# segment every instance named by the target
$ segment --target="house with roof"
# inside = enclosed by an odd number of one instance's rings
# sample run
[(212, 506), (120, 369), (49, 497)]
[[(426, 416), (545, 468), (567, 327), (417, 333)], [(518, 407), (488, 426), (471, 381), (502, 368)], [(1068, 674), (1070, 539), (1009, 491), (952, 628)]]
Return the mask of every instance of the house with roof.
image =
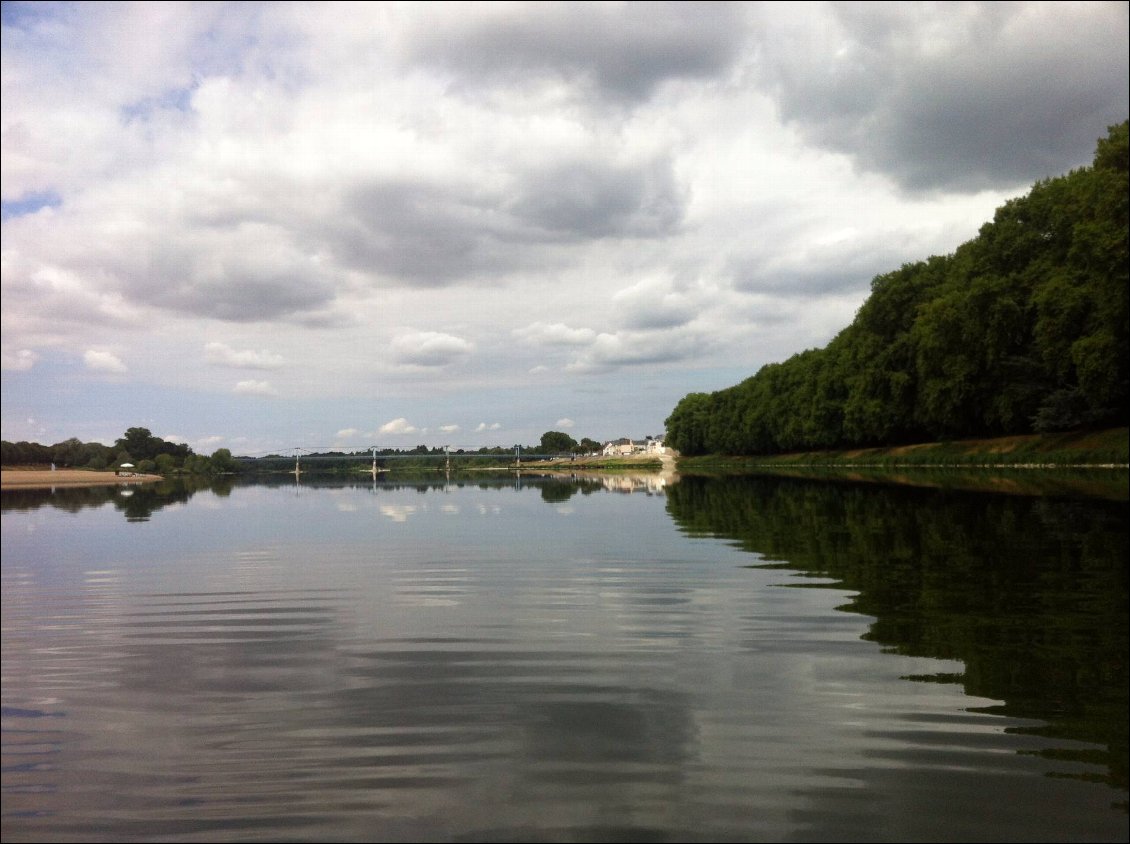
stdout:
[(644, 440), (634, 441), (629, 438), (622, 438), (608, 442), (603, 446), (602, 455), (607, 457), (620, 456), (629, 456), (633, 454), (664, 454), (665, 450), (662, 437), (654, 437), (648, 436)]

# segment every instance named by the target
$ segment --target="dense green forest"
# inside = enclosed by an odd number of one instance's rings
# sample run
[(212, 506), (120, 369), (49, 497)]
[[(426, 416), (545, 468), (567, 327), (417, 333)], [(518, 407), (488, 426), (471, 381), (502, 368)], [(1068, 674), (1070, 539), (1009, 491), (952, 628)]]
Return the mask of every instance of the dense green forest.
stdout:
[(712, 393), (691, 393), (681, 400), (666, 421), (667, 443), (684, 454), (764, 455), (793, 451), (867, 446), (1127, 425), (1128, 414), (1128, 124), (1124, 121), (1099, 140), (1092, 165), (1036, 184), (1027, 195), (1007, 202), (973, 239), (948, 256), (935, 256), (877, 277), (853, 322), (827, 345), (766, 366), (741, 384)]

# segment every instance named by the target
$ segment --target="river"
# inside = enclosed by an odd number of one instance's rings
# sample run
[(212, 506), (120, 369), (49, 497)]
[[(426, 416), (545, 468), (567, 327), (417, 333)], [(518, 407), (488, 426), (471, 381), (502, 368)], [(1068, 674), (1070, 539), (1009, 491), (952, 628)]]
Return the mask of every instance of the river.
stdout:
[(1125, 841), (1127, 837), (1127, 505), (1123, 472), (1113, 494), (985, 492), (804, 477), (494, 478), (280, 482), (3, 492), (3, 841)]

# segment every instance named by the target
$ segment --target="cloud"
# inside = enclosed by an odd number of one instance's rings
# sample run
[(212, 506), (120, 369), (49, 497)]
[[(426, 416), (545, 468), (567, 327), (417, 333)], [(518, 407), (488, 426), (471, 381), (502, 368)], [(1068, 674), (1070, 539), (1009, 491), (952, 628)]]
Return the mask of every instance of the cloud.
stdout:
[(518, 329), (513, 330), (513, 334), (520, 339), (535, 345), (550, 346), (584, 346), (589, 344), (596, 338), (596, 332), (588, 328), (573, 328), (562, 323), (548, 323), (539, 321)]
[(568, 429), (574, 427), (576, 423), (572, 419), (566, 418), (557, 419), (556, 426), (561, 428)]
[(417, 433), (418, 429), (414, 426), (410, 424), (406, 418), (401, 417), (392, 420), (380, 426), (377, 433), (380, 435), (399, 435), (404, 434)]
[(686, 200), (684, 193), (677, 185), (670, 161), (629, 165), (587, 160), (568, 162), (551, 162), (536, 172), (526, 174), (517, 197), (508, 208), (522, 223), (533, 226), (552, 238), (656, 237), (671, 234), (682, 220)]
[(919, 232), (883, 228), (861, 231), (853, 227), (846, 227), (840, 231), (822, 236), (813, 233), (792, 243), (792, 249), (770, 248), (733, 251), (721, 273), (730, 280), (736, 290), (749, 293), (770, 293), (795, 297), (815, 297), (865, 290), (876, 275), (894, 270), (908, 262), (922, 259), (929, 254), (925, 239)]
[(359, 429), (355, 428), (345, 428), (347, 429), (342, 429), (336, 432), (335, 436), (335, 440), (346, 440), (356, 438), (361, 433)]
[(211, 364), (235, 368), (244, 368), (270, 370), (280, 368), (284, 363), (284, 359), (279, 355), (263, 350), (236, 350), (221, 342), (211, 342), (205, 345), (205, 360)]
[(637, 330), (673, 328), (690, 322), (697, 314), (696, 304), (689, 293), (674, 289), (668, 281), (648, 279), (616, 292), (610, 299), (617, 310), (624, 326)]
[(1107, 126), (1125, 119), (1128, 94), (1127, 5), (1123, 3), (1078, 4), (1060, 3), (967, 3), (958, 5), (894, 4), (836, 4), (799, 8), (789, 3), (760, 6), (758, 71), (780, 107), (783, 118), (798, 127), (806, 139), (825, 148), (850, 155), (860, 169), (885, 174), (909, 191), (944, 189), (967, 191), (1020, 185), (1063, 172), (1065, 161), (1088, 163), (1095, 139)]
[(441, 425), (439, 429), (442, 433), (449, 434), (458, 433), (461, 429), (460, 425), (455, 424)]
[(495, 197), (463, 185), (459, 181), (443, 186), (430, 184), (426, 177), (410, 181), (401, 177), (354, 187), (344, 194), (341, 212), (325, 230), (325, 237), (336, 255), (350, 267), (377, 274), (377, 281), (423, 287), (440, 287), (490, 272), (503, 272), (522, 264), (511, 248), (507, 248), (500, 236), (509, 227), (495, 210), (501, 202)]
[(167, 227), (179, 229), (177, 238), (166, 238), (163, 228), (151, 227), (149, 242), (136, 243), (133, 248), (141, 253), (144, 263), (122, 261), (117, 269), (121, 285), (132, 296), (152, 306), (187, 314), (235, 322), (293, 317), (320, 309), (333, 302), (335, 281), (316, 258), (303, 251), (301, 237), (285, 225), (249, 220), (236, 221), (222, 229), (205, 226), (179, 226), (175, 220), (166, 222)]
[(623, 330), (615, 332), (601, 333), (588, 348), (576, 356), (566, 367), (567, 372), (577, 373), (600, 372), (622, 367), (634, 367), (674, 362), (692, 359), (706, 352), (712, 343), (709, 332), (687, 330), (665, 331), (644, 331)]
[(233, 392), (241, 395), (264, 396), (276, 396), (280, 393), (267, 381), (249, 380), (244, 380), (239, 382), (233, 387)]
[(425, 331), (401, 334), (392, 340), (392, 349), (395, 361), (400, 364), (417, 367), (438, 368), (447, 366), (460, 361), (467, 357), (473, 350), (472, 344), (461, 338), (441, 332)]
[(500, 422), (489, 423), (482, 422), (475, 428), (476, 432), (480, 432), (500, 430), (502, 426)]
[[(506, 419), (507, 439), (534, 441), (548, 411), (581, 419), (603, 412), (608, 431), (653, 429), (685, 392), (734, 384), (764, 364), (825, 342), (852, 319), (874, 274), (954, 249), (1031, 181), (1087, 162), (1107, 125), (1124, 119), (1127, 99), (1126, 5), (1113, 3), (907, 4), (355, 4), (346, 23), (330, 9), (273, 4), (86, 4), (5, 5), (2, 180), (2, 363), (6, 375), (33, 367), (36, 378), (5, 377), (3, 424), (26, 437), (25, 415), (51, 419), (59, 440), (85, 433), (104, 384), (93, 378), (68, 417), (47, 406), (67, 369), (46, 364), (108, 349), (183, 431), (212, 430), (213, 419), (229, 419), (261, 450), (291, 446), (313, 431), (335, 431), (343, 418)], [(238, 413), (252, 395), (275, 395), (278, 413), (252, 424)], [(464, 425), (468, 438), (492, 445), (498, 427)], [(215, 390), (216, 367), (231, 368), (236, 393)]]
[(20, 349), (12, 351), (5, 350), (0, 353), (0, 368), (12, 371), (25, 371), (31, 369), (38, 361), (40, 356), (32, 350), (26, 349)]
[[(408, 49), (410, 56), (454, 71), (462, 85), (516, 87), (535, 85), (574, 85), (614, 103), (630, 105), (649, 99), (663, 82), (676, 79), (699, 79), (721, 74), (737, 54), (741, 43), (741, 6), (736, 4), (539, 4), (533, 13), (513, 14), (512, 8), (481, 6), (472, 14), (436, 15), (420, 28)], [(454, 6), (452, 11), (467, 11), (465, 6)]]
[(84, 362), (87, 368), (95, 371), (118, 374), (128, 373), (128, 367), (114, 354), (106, 351), (88, 350), (83, 355)]

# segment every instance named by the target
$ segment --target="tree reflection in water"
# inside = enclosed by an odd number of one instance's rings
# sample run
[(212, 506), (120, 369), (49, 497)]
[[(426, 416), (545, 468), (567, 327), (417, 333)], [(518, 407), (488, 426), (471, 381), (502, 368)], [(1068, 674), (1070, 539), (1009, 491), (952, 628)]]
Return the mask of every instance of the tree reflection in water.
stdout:
[(833, 578), (839, 587), (859, 592), (843, 610), (875, 617), (866, 636), (900, 654), (961, 660), (964, 674), (907, 677), (916, 682), (961, 682), (967, 694), (1003, 701), (993, 712), (1043, 722), (1023, 731), (1048, 738), (1080, 740), (1093, 746), (1089, 749), (1045, 751), (1049, 758), (1105, 764), (1109, 785), (1127, 791), (1128, 637), (1127, 610), (1128, 510), (1127, 501), (961, 492), (953, 490), (767, 476), (717, 478), (685, 477), (667, 491), (668, 510), (685, 533), (731, 539), (763, 559), (756, 567), (798, 571), (809, 577)]

